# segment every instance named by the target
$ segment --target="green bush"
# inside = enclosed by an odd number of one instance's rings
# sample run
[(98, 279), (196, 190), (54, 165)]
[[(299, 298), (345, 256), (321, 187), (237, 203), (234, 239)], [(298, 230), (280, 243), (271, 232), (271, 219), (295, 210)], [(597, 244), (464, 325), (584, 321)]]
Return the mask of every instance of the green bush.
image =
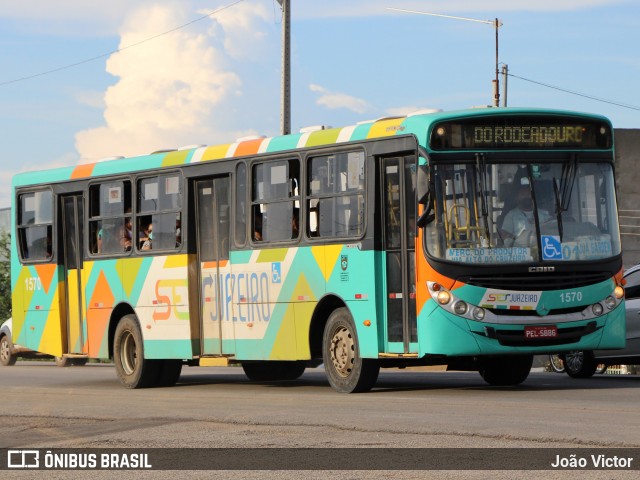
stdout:
[(10, 235), (4, 232), (0, 233), (0, 323), (11, 317), (12, 300), (11, 289)]

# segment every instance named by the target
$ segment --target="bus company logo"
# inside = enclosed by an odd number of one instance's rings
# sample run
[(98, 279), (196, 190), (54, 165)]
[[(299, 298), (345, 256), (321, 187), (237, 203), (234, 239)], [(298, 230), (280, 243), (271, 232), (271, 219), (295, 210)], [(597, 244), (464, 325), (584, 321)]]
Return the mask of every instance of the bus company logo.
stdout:
[(40, 464), (39, 459), (39, 450), (7, 450), (7, 468), (12, 469), (24, 469), (39, 468)]
[(487, 308), (503, 308), (519, 310), (535, 310), (541, 298), (541, 291), (523, 292), (508, 291), (488, 290), (481, 299), (480, 306)]
[(346, 271), (348, 267), (348, 256), (346, 255), (341, 255), (341, 267), (342, 271)]
[(278, 283), (278, 284), (282, 282), (281, 266), (281, 262), (273, 262), (272, 265), (271, 274), (272, 272), (272, 283)]

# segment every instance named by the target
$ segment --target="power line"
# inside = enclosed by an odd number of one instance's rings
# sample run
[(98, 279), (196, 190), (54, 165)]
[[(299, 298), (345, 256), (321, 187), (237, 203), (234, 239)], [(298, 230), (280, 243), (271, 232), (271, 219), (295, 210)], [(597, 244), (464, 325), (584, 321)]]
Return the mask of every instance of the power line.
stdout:
[(38, 73), (2, 82), (0, 82), (0, 87), (19, 82), (24, 81), (54, 73), (79, 66), (123, 51), (140, 45), (163, 36), (174, 32), (189, 26), (195, 23), (211, 17), (244, 1), (245, 0), (237, 0), (237, 1), (222, 7), (184, 24), (164, 32), (112, 51), (105, 53), (77, 62)]
[(508, 73), (507, 75), (524, 81), (536, 84), (542, 86), (560, 91), (574, 95), (601, 102), (617, 106), (634, 110), (640, 111), (640, 107), (635, 106), (622, 103), (610, 100), (600, 98), (566, 89), (537, 81), (518, 76), (511, 73)]

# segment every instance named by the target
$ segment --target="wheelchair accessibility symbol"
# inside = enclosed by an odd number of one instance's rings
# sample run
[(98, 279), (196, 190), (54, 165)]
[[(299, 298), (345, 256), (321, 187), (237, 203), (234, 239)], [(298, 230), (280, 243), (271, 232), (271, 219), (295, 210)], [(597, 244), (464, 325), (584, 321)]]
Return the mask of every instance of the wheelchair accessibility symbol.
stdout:
[(542, 254), (543, 260), (562, 260), (563, 257), (562, 252), (562, 247), (559, 236), (544, 235), (541, 237), (542, 241)]
[(272, 283), (281, 283), (282, 281), (281, 268), (281, 263), (279, 262), (276, 262), (272, 263), (272, 277), (271, 279)]

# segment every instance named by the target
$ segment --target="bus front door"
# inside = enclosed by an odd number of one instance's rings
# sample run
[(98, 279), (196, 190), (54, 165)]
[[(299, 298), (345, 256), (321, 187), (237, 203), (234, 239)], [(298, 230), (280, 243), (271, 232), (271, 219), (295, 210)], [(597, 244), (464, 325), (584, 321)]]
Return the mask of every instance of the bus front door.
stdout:
[(201, 351), (202, 355), (231, 354), (235, 351), (234, 336), (232, 294), (234, 286), (229, 259), (230, 183), (229, 177), (196, 180), (197, 247), (200, 283), (200, 311)]
[(66, 347), (65, 353), (76, 354), (87, 354), (87, 348), (82, 281), (83, 257), (83, 224), (84, 220), (83, 203), (83, 196), (77, 195), (61, 196), (62, 208), (62, 227), (61, 231), (63, 236), (62, 242), (63, 246), (62, 259), (64, 265), (65, 275)]
[(386, 252), (386, 306), (388, 351), (392, 353), (417, 353), (415, 254), (415, 234), (416, 230), (415, 215), (415, 155), (384, 158), (382, 164), (384, 227), (384, 248)]

